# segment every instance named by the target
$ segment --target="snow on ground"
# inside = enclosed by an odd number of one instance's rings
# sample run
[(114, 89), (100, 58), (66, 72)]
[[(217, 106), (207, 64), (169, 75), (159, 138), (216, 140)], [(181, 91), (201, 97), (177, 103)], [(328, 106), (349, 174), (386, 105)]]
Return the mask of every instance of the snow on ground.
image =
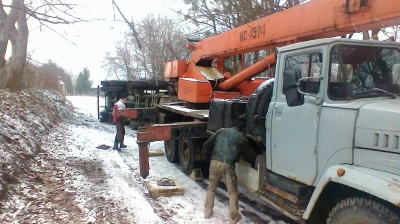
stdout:
[[(111, 149), (98, 149), (97, 146), (104, 145), (112, 146), (115, 134), (115, 126), (97, 121), (97, 98), (89, 96), (68, 96), (66, 104), (55, 92), (38, 91), (13, 94), (1, 91), (0, 124), (1, 133), (0, 140), (0, 223), (152, 223), (156, 224), (167, 223), (185, 224), (190, 223), (229, 223), (228, 198), (226, 192), (221, 188), (217, 192), (213, 216), (209, 219), (203, 219), (203, 209), (207, 186), (206, 181), (194, 181), (182, 172), (178, 165), (169, 163), (164, 156), (150, 157), (150, 174), (145, 180), (139, 175), (138, 148), (136, 141), (136, 132), (126, 127), (127, 133), (125, 143), (129, 146), (120, 153)], [(243, 219), (238, 223), (288, 223), (285, 218), (269, 209), (255, 209), (250, 206), (254, 199), (245, 202), (241, 200), (239, 204)], [(169, 178), (179, 182), (185, 190), (184, 196), (158, 197), (150, 197), (144, 182)], [(151, 142), (149, 150), (164, 149), (163, 142)], [(67, 111), (71, 104), (75, 107), (73, 115)], [(10, 108), (16, 108), (15, 113), (9, 114)], [(23, 109), (14, 106), (17, 101)], [(242, 193), (239, 198), (245, 197)]]
[[(81, 140), (86, 151), (94, 151), (88, 154), (95, 154), (98, 159), (102, 161), (111, 179), (105, 180), (110, 186), (113, 197), (120, 198), (126, 206), (134, 211), (139, 211), (136, 217), (139, 223), (156, 223), (159, 219), (160, 214), (156, 214), (154, 206), (161, 210), (162, 216), (167, 221), (173, 223), (229, 223), (227, 200), (222, 201), (216, 200), (214, 210), (214, 214), (212, 218), (208, 219), (203, 219), (203, 205), (205, 198), (206, 190), (206, 185), (196, 182), (181, 172), (178, 166), (168, 162), (164, 156), (150, 158), (150, 172), (148, 177), (144, 180), (140, 177), (138, 160), (139, 158), (138, 147), (136, 143), (136, 131), (127, 129), (127, 134), (125, 142), (129, 147), (118, 153), (113, 150), (100, 150), (93, 148), (98, 145), (103, 144), (112, 146), (115, 132), (110, 133), (110, 128), (114, 132), (113, 125), (99, 124), (101, 126), (106, 126), (107, 130), (103, 130), (88, 128), (77, 126), (70, 127), (70, 131), (85, 138)], [(185, 188), (185, 193), (183, 196), (161, 197), (149, 201), (145, 199), (147, 190), (143, 185), (143, 181), (158, 180), (162, 178), (169, 178), (177, 181)], [(68, 97), (72, 104), (81, 106), (81, 111), (85, 111), (90, 115), (97, 118), (97, 110), (93, 110), (96, 106), (95, 101), (89, 97)], [(255, 222), (249, 219), (244, 218), (242, 223), (253, 223), (264, 222), (275, 223), (267, 216), (261, 214)], [(149, 150), (164, 149), (164, 142), (151, 142)], [(140, 203), (140, 210), (133, 201), (141, 200), (149, 203)], [(78, 155), (83, 155), (81, 149), (72, 151)], [(221, 190), (219, 194), (227, 194)], [(153, 207), (149, 206), (153, 203)]]

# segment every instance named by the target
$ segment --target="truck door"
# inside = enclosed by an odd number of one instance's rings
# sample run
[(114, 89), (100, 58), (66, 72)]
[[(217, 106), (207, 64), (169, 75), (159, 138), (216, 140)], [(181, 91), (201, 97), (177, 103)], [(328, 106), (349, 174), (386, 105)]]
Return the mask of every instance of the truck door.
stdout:
[(300, 94), (304, 99), (296, 106), (288, 106), (284, 92), (283, 84), (284, 86), (283, 72), (280, 72), (278, 82), (274, 87), (277, 88), (276, 95), (276, 101), (272, 110), (271, 129), (270, 135), (271, 149), (271, 170), (276, 173), (306, 184), (311, 185), (312, 184), (317, 172), (316, 148), (317, 144), (317, 137), (319, 122), (319, 113), (321, 104), (318, 99), (322, 99), (321, 95), (322, 91), (320, 89), (321, 79), (315, 78), (320, 76), (322, 57), (322, 53), (308, 53), (306, 54), (294, 55), (285, 57), (285, 63), (281, 67), (280, 71), (297, 70), (297, 74), (303, 78), (309, 77), (306, 82), (307, 86), (304, 91), (308, 92), (304, 96)]

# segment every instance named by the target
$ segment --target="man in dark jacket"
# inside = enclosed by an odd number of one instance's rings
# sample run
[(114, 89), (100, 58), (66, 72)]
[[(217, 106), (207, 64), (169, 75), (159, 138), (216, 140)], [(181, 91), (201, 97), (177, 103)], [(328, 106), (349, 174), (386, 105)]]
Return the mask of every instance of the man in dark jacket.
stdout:
[(241, 218), (238, 208), (238, 200), (237, 179), (235, 171), (235, 164), (239, 159), (240, 155), (248, 146), (248, 139), (241, 133), (237, 127), (233, 127), (231, 128), (223, 128), (214, 133), (203, 145), (204, 149), (202, 153), (209, 154), (212, 150), (209, 174), (209, 183), (206, 196), (204, 217), (207, 218), (211, 217), (213, 213), (214, 199), (217, 186), (221, 177), (225, 179), (225, 184), (227, 188), (229, 196), (230, 222), (233, 223), (237, 223)]

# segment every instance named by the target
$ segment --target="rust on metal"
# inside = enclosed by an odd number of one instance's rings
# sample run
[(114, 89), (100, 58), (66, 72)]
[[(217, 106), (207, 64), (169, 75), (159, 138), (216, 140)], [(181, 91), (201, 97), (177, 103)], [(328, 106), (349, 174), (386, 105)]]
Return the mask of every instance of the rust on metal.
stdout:
[(158, 113), (157, 108), (126, 108), (126, 109), (119, 111), (117, 111), (117, 117), (132, 118), (132, 119), (143, 118), (153, 118), (158, 116)]
[(165, 140), (170, 140), (171, 138), (171, 124), (157, 124), (155, 125), (143, 127), (139, 127), (139, 129), (137, 133), (137, 143), (144, 142), (158, 141)]
[(207, 122), (194, 121), (192, 122), (183, 122), (168, 124), (157, 124), (145, 127), (139, 127), (137, 134), (137, 142), (166, 141), (164, 140), (179, 139), (193, 137), (201, 137), (208, 136), (206, 133), (207, 126)]
[(140, 142), (142, 143), (138, 143), (139, 147), (139, 159), (140, 171), (140, 175), (145, 179), (149, 174), (149, 156), (148, 143), (146, 142)]
[(347, 13), (354, 12), (360, 9), (361, 5), (361, 1), (359, 0), (346, 0), (346, 11)]
[(133, 118), (137, 118), (138, 116), (138, 111), (134, 108), (129, 108), (119, 111), (118, 110), (116, 116), (118, 117)]
[(298, 198), (293, 195), (290, 194), (284, 191), (269, 184), (265, 183), (264, 186), (265, 189), (271, 192), (296, 204), (299, 202)]

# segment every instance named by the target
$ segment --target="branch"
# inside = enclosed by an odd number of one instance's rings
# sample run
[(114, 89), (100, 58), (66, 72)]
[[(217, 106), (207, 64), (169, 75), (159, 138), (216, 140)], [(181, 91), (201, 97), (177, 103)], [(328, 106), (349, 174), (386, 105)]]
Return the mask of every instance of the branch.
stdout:
[[(69, 20), (56, 16), (52, 16), (45, 13), (35, 12), (36, 11), (27, 10), (27, 14), (33, 18), (38, 19), (36, 20), (47, 22), (53, 24), (71, 24), (79, 22), (84, 22), (86, 21), (79, 18), (76, 18), (76, 20), (69, 21)], [(43, 17), (38, 17), (41, 16)]]
[(133, 33), (138, 45), (139, 49), (142, 49), (141, 45), (139, 41), (137, 32), (136, 31), (133, 23), (129, 23), (129, 22), (125, 17), (121, 11), (118, 6), (115, 2), (116, 1), (112, 0), (112, 2), (116, 7), (119, 12), (125, 21), (130, 27), (132, 29)]

